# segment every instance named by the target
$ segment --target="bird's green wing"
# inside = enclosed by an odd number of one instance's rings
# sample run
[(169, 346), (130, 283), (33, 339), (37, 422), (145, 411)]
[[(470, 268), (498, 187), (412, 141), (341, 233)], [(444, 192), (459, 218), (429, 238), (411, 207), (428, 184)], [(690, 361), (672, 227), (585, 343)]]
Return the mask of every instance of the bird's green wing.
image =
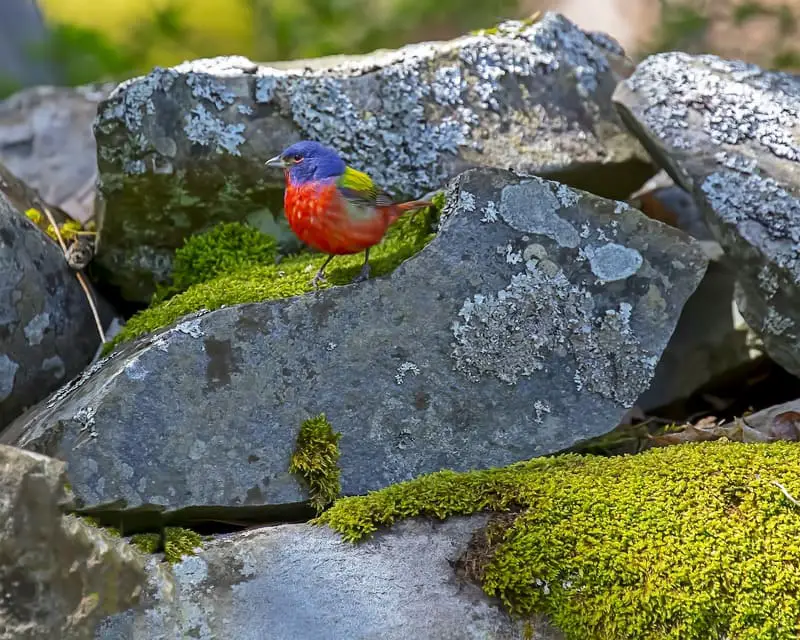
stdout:
[(391, 197), (385, 192), (381, 190), (367, 174), (347, 166), (337, 182), (337, 186), (341, 194), (349, 203), (357, 208), (367, 208), (371, 209), (380, 206), (386, 206), (392, 203)]

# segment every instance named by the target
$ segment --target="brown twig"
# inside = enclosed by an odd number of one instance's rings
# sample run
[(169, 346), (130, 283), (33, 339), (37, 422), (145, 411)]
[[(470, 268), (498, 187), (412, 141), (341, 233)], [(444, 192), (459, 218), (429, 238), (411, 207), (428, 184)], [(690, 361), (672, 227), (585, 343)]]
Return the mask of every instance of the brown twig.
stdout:
[[(91, 310), (102, 343), (106, 343), (106, 338), (95, 302), (85, 278), (81, 272), (75, 271), (75, 275), (85, 294)], [(59, 244), (66, 260), (67, 256), (67, 248), (56, 222), (48, 207), (42, 205), (44, 212), (47, 217), (50, 224), (53, 228)]]

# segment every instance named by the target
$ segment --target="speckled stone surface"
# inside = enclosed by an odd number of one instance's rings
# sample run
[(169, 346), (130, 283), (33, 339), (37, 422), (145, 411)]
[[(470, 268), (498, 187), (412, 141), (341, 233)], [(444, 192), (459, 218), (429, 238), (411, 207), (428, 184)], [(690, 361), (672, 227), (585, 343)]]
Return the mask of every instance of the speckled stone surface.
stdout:
[(386, 277), (273, 302), (234, 306), (186, 318), (157, 334), (133, 343), (43, 403), (27, 422), (20, 421), (7, 432), (16, 444), (67, 459), (73, 491), (87, 505), (122, 504), (175, 510), (196, 505), (238, 507), (296, 503), (308, 497), (301, 482), (286, 471), (302, 421), (323, 412), (341, 436), (342, 491), (358, 494), (443, 468), (460, 470), (502, 465), (550, 453), (611, 430), (648, 384), (684, 303), (702, 278), (708, 262), (698, 244), (680, 232), (652, 221), (621, 202), (601, 199), (552, 182), (487, 169), (466, 171), (451, 184), (440, 231), (429, 245)]
[(249, 220), (290, 243), (294, 236), (272, 217), (282, 212), (283, 173), (265, 169), (262, 163), (299, 138), (311, 138), (333, 147), (354, 167), (366, 171), (395, 197), (418, 197), (437, 189), (466, 167), (491, 166), (553, 178), (605, 196), (623, 198), (653, 173), (642, 147), (623, 128), (609, 101), (618, 77), (611, 65), (623, 53), (610, 38), (584, 32), (558, 14), (547, 14), (535, 25), (507, 22), (490, 34), (472, 35), (449, 42), (416, 44), (396, 51), (261, 66), (240, 57), (197, 60), (122, 84), (100, 108), (95, 127), (105, 209), (96, 264), (104, 269), (104, 277), (132, 300), (148, 301), (154, 285), (169, 275), (172, 255), (187, 236), (221, 220)]
[(94, 628), (102, 618), (137, 604), (148, 578), (145, 568), (145, 558), (120, 539), (116, 539), (72, 516), (63, 516), (63, 510), (72, 504), (63, 462), (23, 450), (0, 445), (0, 640), (41, 640), (45, 639), (88, 640), (94, 636)]
[(649, 57), (617, 91), (614, 98), (627, 122), (677, 182), (693, 193), (703, 208), (705, 218), (737, 275), (736, 302), (748, 325), (761, 336), (769, 356), (789, 371), (800, 376), (800, 78), (786, 74), (766, 72), (754, 66), (713, 57), (671, 53)]
[(86, 297), (58, 247), (11, 205), (4, 195), (0, 192), (0, 431), (27, 407), (34, 405), (81, 371), (91, 360), (100, 342)]
[(141, 609), (112, 616), (99, 626), (95, 640), (151, 640), (158, 638), (269, 640), (523, 640), (559, 640), (564, 636), (541, 620), (533, 620), (532, 635), (524, 635), (522, 620), (514, 621), (477, 586), (457, 577), (453, 565), (465, 551), (473, 532), (487, 522), (484, 515), (433, 522), (420, 519), (405, 521), (356, 545), (344, 542), (331, 529), (304, 524), (270, 527), (222, 537), (206, 544), (197, 556), (187, 557), (153, 585), (150, 599)]

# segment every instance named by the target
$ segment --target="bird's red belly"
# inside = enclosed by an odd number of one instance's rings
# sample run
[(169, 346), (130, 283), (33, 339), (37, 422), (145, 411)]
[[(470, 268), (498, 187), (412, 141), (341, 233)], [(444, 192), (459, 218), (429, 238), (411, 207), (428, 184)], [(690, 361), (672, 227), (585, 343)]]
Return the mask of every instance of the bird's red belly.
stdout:
[(285, 199), (285, 212), (290, 227), (302, 242), (315, 249), (324, 253), (340, 255), (358, 253), (379, 243), (382, 239), (388, 226), (386, 216), (377, 212), (373, 218), (363, 220), (352, 220), (331, 198), (319, 197), (315, 198), (303, 197), (302, 193), (287, 191)]

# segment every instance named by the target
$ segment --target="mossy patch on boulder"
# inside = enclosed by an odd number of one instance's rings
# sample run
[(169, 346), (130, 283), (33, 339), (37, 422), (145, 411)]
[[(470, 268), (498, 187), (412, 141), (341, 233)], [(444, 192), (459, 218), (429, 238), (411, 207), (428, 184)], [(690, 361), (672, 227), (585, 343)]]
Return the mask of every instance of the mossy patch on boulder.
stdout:
[[(153, 305), (131, 317), (119, 335), (104, 347), (105, 355), (119, 344), (166, 326), (186, 315), (204, 309), (211, 311), (226, 306), (285, 298), (314, 291), (311, 282), (313, 275), (326, 259), (326, 255), (305, 251), (285, 258), (276, 265), (272, 239), (254, 228), (240, 223), (227, 223), (192, 238), (177, 252), (175, 280), (170, 287), (162, 289)], [(390, 227), (384, 240), (370, 251), (371, 277), (385, 275), (421, 250), (435, 235), (435, 225), (444, 202), (443, 192), (433, 197), (434, 206), (404, 216)], [(322, 284), (321, 288), (349, 283), (359, 272), (364, 259), (363, 253), (336, 257), (326, 269), (327, 282)]]
[(179, 527), (166, 527), (164, 530), (164, 552), (165, 560), (170, 563), (175, 563), (180, 562), (184, 555), (195, 555), (197, 549), (201, 548), (203, 540), (201, 535), (194, 531)]
[(320, 513), (340, 495), (340, 471), (338, 465), (339, 453), (338, 444), (341, 434), (334, 431), (324, 414), (303, 421), (298, 436), (295, 450), (291, 458), (289, 472), (301, 475), (308, 485), (311, 505)]
[(157, 552), (161, 549), (161, 543), (162, 539), (160, 533), (142, 533), (133, 535), (130, 539), (130, 543), (134, 546), (141, 552), (147, 554), (153, 554)]
[(461, 473), (442, 471), (362, 496), (340, 499), (315, 521), (329, 526), (354, 542), (399, 519), (420, 516), (441, 518), (487, 510), (503, 512), (519, 510), (518, 515), (491, 529), (479, 573), (485, 593), (498, 597), (512, 613), (523, 616), (536, 612), (544, 613), (571, 639), (602, 638), (703, 640), (725, 638), (729, 640), (797, 638), (800, 627), (800, 510), (782, 491), (800, 498), (800, 443), (744, 444), (719, 441), (654, 449), (635, 456), (604, 457), (569, 455), (536, 459), (505, 468)]

